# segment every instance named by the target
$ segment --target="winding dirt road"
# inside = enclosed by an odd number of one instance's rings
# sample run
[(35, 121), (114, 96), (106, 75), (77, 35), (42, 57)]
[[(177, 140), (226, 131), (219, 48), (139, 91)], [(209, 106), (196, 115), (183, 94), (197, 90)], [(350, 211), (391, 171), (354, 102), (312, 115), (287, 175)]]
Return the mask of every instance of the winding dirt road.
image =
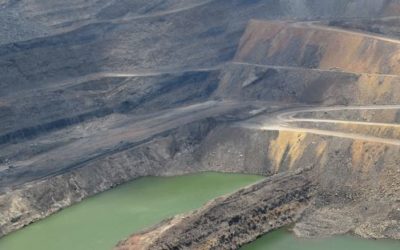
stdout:
[(383, 138), (364, 134), (361, 132), (357, 133), (329, 130), (314, 128), (306, 128), (296, 125), (297, 122), (320, 123), (342, 124), (349, 125), (377, 126), (390, 127), (400, 129), (400, 124), (394, 123), (365, 122), (361, 121), (345, 120), (304, 118), (300, 117), (302, 113), (313, 112), (347, 111), (354, 110), (400, 110), (400, 105), (369, 105), (367, 106), (343, 106), (321, 107), (304, 107), (287, 110), (261, 116), (242, 123), (241, 121), (240, 126), (241, 126), (253, 129), (285, 131), (299, 132), (344, 138), (358, 140), (368, 141), (400, 146), (400, 140), (396, 139)]
[(320, 25), (315, 22), (298, 22), (300, 23), (296, 23), (292, 24), (293, 27), (306, 28), (310, 28), (315, 29), (332, 32), (336, 32), (343, 33), (351, 35), (366, 37), (367, 38), (379, 40), (393, 43), (398, 44), (400, 44), (400, 40), (386, 37), (364, 32), (360, 32), (338, 28), (337, 28), (330, 26), (326, 26)]

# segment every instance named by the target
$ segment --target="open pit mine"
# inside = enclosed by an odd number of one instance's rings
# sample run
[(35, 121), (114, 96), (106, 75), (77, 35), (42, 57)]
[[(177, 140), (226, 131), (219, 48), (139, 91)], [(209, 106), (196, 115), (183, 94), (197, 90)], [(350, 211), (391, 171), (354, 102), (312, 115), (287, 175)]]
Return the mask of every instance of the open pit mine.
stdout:
[[(345, 246), (340, 249), (400, 249), (400, 0), (97, 0), (0, 0), (0, 250), (7, 250), (113, 250), (300, 249), (302, 242), (345, 238), (349, 242), (358, 242), (365, 247)], [(286, 248), (266, 239), (260, 249), (248, 244), (283, 230), (300, 248)]]

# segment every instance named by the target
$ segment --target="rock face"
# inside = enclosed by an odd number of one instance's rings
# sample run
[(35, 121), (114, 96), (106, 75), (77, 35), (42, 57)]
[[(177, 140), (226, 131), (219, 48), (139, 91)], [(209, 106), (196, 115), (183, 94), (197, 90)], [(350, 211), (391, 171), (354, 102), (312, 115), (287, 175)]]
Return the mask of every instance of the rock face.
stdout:
[(257, 21), (252, 21), (248, 26), (241, 40), (238, 51), (235, 57), (235, 61), (243, 61), (256, 64), (289, 66), (296, 67), (322, 69), (334, 69), (347, 72), (380, 74), (397, 75), (400, 71), (399, 65), (397, 59), (400, 53), (400, 44), (398, 40), (329, 27), (306, 23), (281, 23), (277, 22), (269, 23)]
[[(139, 242), (148, 248), (162, 249), (172, 245), (185, 247), (227, 249), (234, 248), (286, 223), (295, 222), (294, 232), (300, 236), (313, 237), (352, 232), (364, 237), (399, 239), (400, 177), (398, 150), (400, 146), (399, 115), (399, 58), (400, 48), (396, 26), (400, 3), (396, 0), (318, 0), (276, 0), (134, 1), (71, 0), (62, 2), (37, 0), (29, 1), (0, 0), (0, 134), (0, 237), (92, 195), (138, 177), (152, 175), (172, 175), (210, 170), (215, 171), (259, 174), (271, 177), (267, 181), (212, 202), (199, 211), (166, 222), (127, 241), (127, 245)], [(200, 222), (208, 222), (197, 231), (194, 226)], [(312, 168), (305, 173), (296, 170)], [(282, 186), (290, 187), (285, 194)], [(272, 210), (263, 210), (273, 204)]]
[[(3, 235), (39, 219), (43, 218), (63, 208), (80, 201), (84, 198), (106, 190), (133, 179), (144, 176), (166, 176), (213, 170), (210, 166), (197, 164), (196, 155), (192, 154), (206, 135), (218, 124), (223, 124), (226, 119), (222, 117), (216, 118), (211, 117), (191, 122), (187, 119), (188, 123), (178, 128), (172, 127), (168, 130), (158, 131), (151, 136), (146, 135), (143, 139), (129, 143), (123, 143), (112, 151), (99, 155), (76, 166), (44, 178), (36, 179), (23, 185), (13, 188), (11, 192), (5, 192), (0, 195), (0, 210), (2, 215), (0, 219), (1, 228), (0, 233)], [(17, 179), (8, 178), (3, 180), (13, 183), (18, 183), (25, 176), (21, 174)], [(192, 114), (197, 119), (201, 117), (196, 114)], [(242, 172), (239, 168), (235, 172)], [(26, 178), (32, 178), (29, 174)], [(238, 111), (234, 110), (236, 115)]]
[[(164, 162), (171, 161), (175, 153), (185, 150), (192, 150), (190, 144), (196, 144), (198, 139), (192, 136), (197, 135), (207, 134), (213, 126), (213, 121), (204, 120), (185, 126), (178, 130), (170, 131), (170, 133), (151, 139), (146, 142), (141, 142), (124, 150), (122, 149), (117, 153), (107, 156), (100, 157), (83, 166), (52, 177), (33, 182), (11, 192), (0, 195), (0, 209), (3, 215), (0, 219), (1, 229), (0, 234), (2, 235), (47, 216), (63, 208), (80, 201), (84, 198), (106, 190), (130, 180), (143, 176), (174, 175), (189, 173), (195, 171), (192, 169), (174, 168), (173, 165), (167, 166)], [(179, 160), (176, 160), (178, 165)]]
[(209, 203), (202, 208), (190, 214), (175, 217), (162, 223), (149, 231), (142, 232), (119, 244), (115, 249), (122, 250), (137, 249), (135, 250), (156, 249), (233, 249), (255, 239), (255, 236), (265, 233), (282, 226), (296, 221), (299, 216), (309, 203), (313, 193), (314, 186), (306, 173), (300, 171), (295, 173), (288, 173), (277, 175), (227, 196), (219, 198)]
[(292, 103), (299, 103), (309, 105), (362, 105), (397, 104), (400, 100), (397, 89), (400, 78), (397, 76), (390, 76), (352, 73), (328, 70), (298, 68), (275, 65), (254, 65), (245, 61), (246, 62), (235, 62), (226, 66), (222, 71), (220, 83), (215, 95), (222, 98), (233, 98), (239, 100), (268, 100), (276, 102)]
[[(305, 208), (293, 211), (297, 216), (294, 232), (300, 237), (323, 237), (351, 232), (366, 238), (389, 238), (400, 239), (399, 220), (393, 216), (399, 212), (399, 188), (400, 172), (397, 166), (399, 145), (393, 146), (361, 140), (346, 139), (293, 131), (265, 131), (261, 132), (253, 129), (233, 128), (223, 128), (224, 133), (218, 129), (208, 135), (203, 143), (208, 149), (212, 144), (219, 147), (209, 149), (212, 153), (204, 156), (203, 164), (220, 165), (223, 161), (228, 165), (254, 173), (256, 171), (265, 175), (272, 175), (263, 184), (256, 184), (245, 192), (240, 190), (232, 196), (245, 198), (237, 202), (237, 207), (232, 208), (225, 198), (216, 200), (214, 205), (206, 205), (200, 211), (187, 215), (183, 215), (161, 224), (147, 232), (136, 234), (120, 244), (116, 249), (175, 249), (173, 247), (193, 249), (234, 249), (262, 234), (262, 231), (232, 227), (224, 220), (225, 216), (239, 215), (244, 217), (239, 225), (246, 227), (265, 214), (257, 210), (257, 206), (262, 206), (264, 199), (268, 200), (267, 204), (271, 204), (270, 195), (277, 195), (282, 190), (290, 190), (288, 183), (274, 182), (275, 176), (288, 175), (292, 177), (294, 175), (313, 184), (313, 192), (309, 193), (311, 200)], [(220, 238), (221, 234), (238, 234), (232, 240), (224, 243)], [(275, 186), (269, 191), (256, 189), (262, 185), (271, 188), (272, 182)], [(309, 166), (308, 174), (298, 170), (304, 166)], [(212, 230), (222, 230), (223, 233), (214, 232), (208, 236), (203, 236)], [(220, 213), (214, 208), (220, 206), (226, 213)], [(294, 221), (289, 220), (285, 223), (276, 225), (277, 227), (289, 224)], [(206, 215), (215, 219), (201, 221)], [(236, 140), (240, 140), (242, 145), (237, 147)], [(248, 200), (257, 202), (248, 204)], [(265, 227), (268, 223), (261, 222)], [(236, 171), (233, 167), (229, 171)]]

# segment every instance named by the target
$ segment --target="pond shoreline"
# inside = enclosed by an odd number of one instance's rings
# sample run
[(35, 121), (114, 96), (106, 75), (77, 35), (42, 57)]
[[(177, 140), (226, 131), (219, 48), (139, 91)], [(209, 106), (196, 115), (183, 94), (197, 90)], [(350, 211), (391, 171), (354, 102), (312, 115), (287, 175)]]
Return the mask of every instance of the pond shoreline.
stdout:
[(64, 209), (46, 218), (8, 235), (0, 239), (0, 249), (15, 250), (34, 249), (41, 250), (109, 250), (120, 240), (135, 231), (141, 230), (173, 215), (199, 208), (205, 203), (214, 198), (234, 191), (264, 178), (262, 176), (208, 172), (172, 177), (143, 177), (121, 185), (102, 193), (88, 198), (77, 204)]

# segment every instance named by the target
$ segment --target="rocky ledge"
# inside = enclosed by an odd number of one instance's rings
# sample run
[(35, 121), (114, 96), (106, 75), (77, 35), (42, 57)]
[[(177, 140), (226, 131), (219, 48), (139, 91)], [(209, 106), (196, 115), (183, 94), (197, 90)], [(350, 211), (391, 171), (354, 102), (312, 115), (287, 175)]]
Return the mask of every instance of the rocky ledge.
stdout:
[(240, 190), (232, 194), (218, 198), (210, 202), (200, 209), (188, 214), (173, 217), (146, 231), (135, 234), (128, 239), (118, 244), (115, 250), (146, 250), (199, 249), (236, 249), (237, 247), (252, 241), (259, 236), (272, 230), (295, 222), (307, 207), (314, 196), (315, 190), (315, 185), (311, 177), (311, 170), (298, 170), (293, 172), (288, 172), (270, 177), (260, 182)]

